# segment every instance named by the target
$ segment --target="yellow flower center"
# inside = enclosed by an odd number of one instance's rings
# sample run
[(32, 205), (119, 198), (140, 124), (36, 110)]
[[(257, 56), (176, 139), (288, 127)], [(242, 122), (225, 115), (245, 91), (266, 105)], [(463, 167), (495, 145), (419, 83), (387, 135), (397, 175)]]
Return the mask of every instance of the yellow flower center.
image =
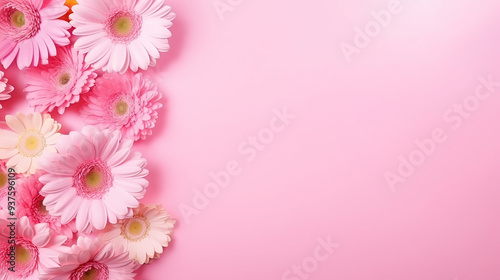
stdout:
[(129, 232), (133, 235), (137, 235), (141, 232), (143, 231), (143, 224), (137, 221), (132, 221), (130, 224), (129, 228)]
[(98, 275), (98, 273), (97, 269), (93, 268), (90, 269), (83, 273), (82, 278), (81, 276), (80, 280), (91, 280), (95, 279)]
[(15, 10), (10, 16), (10, 18), (12, 25), (18, 28), (20, 28), (24, 26), (25, 24), (25, 17), (24, 13), (18, 10)]
[(147, 237), (150, 229), (150, 223), (148, 219), (142, 215), (137, 214), (133, 217), (125, 220), (122, 226), (122, 236), (126, 239), (130, 241), (139, 241)]
[(28, 157), (35, 157), (40, 155), (46, 146), (46, 141), (44, 137), (41, 133), (34, 129), (30, 129), (23, 133), (19, 138), (17, 147), (21, 155)]
[(71, 75), (68, 73), (66, 72), (62, 74), (59, 77), (59, 84), (62, 85), (67, 85), (71, 79)]
[(8, 180), (8, 175), (2, 171), (0, 171), (0, 189), (1, 189), (6, 186), (7, 186)]
[(37, 137), (35, 136), (30, 136), (26, 138), (25, 142), (25, 146), (28, 150), (32, 151), (36, 150), (39, 146), (39, 141)]
[(118, 101), (115, 105), (115, 112), (118, 116), (122, 116), (126, 114), (128, 111), (128, 103), (126, 101), (120, 100), (122, 101)]
[(99, 170), (94, 168), (85, 176), (85, 180), (87, 187), (93, 190), (100, 188), (102, 186), (103, 178), (103, 174)]
[(16, 257), (16, 261), (22, 263), (26, 263), (30, 261), (31, 259), (31, 255), (29, 251), (25, 248), (21, 246), (17, 246), (15, 252)]
[(133, 20), (126, 16), (121, 16), (117, 18), (113, 24), (113, 27), (117, 35), (122, 36), (126, 36), (130, 34), (132, 32), (134, 25)]

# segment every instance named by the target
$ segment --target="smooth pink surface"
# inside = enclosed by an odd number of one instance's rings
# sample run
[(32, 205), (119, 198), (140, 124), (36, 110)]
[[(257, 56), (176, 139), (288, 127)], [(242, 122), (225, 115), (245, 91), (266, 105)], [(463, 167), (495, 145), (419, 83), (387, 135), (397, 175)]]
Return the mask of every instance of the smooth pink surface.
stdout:
[[(174, 21), (171, 52), (161, 58), (158, 67), (147, 71), (164, 89), (165, 104), (152, 137), (134, 145), (149, 160), (150, 180), (146, 201), (162, 203), (178, 220), (171, 245), (160, 259), (141, 269), (137, 279), (153, 280), (160, 279), (183, 280), (214, 279), (262, 280), (301, 279), (297, 276), (282, 277), (292, 266), (310, 260), (319, 244), (317, 239), (330, 237), (339, 247), (307, 275), (308, 279), (364, 280), (368, 279), (401, 280), (500, 280), (500, 173), (498, 169), (500, 161), (500, 87), (455, 129), (442, 115), (474, 93), (480, 76), (500, 81), (500, 2), (493, 0), (473, 1), (400, 0), (402, 11), (348, 63), (339, 46), (343, 41), (352, 45), (356, 27), (362, 28), (373, 19), (371, 13), (386, 9), (390, 0), (321, 0), (308, 2), (292, 0), (220, 1), (237, 4), (220, 20), (211, 1), (171, 0), (170, 4), (178, 16)], [(430, 137), (433, 130), (441, 128), (447, 137), (414, 173), (392, 191), (384, 177), (385, 172), (397, 172), (400, 156), (406, 158), (417, 149), (415, 141)], [(223, 170), (233, 160), (239, 163), (241, 171), (206, 207), (187, 221), (179, 206), (192, 204), (195, 189), (201, 190), (212, 180), (208, 173)], [(250, 160), (237, 147), (268, 126), (274, 115), (273, 111), (285, 107), (296, 117)], [(70, 108), (64, 116), (54, 115), (63, 125), (64, 133), (81, 127), (76, 107)], [(14, 79), (17, 97), (5, 103), (2, 116), (23, 107), (19, 79)], [(10, 79), (20, 71), (10, 69), (7, 74)]]

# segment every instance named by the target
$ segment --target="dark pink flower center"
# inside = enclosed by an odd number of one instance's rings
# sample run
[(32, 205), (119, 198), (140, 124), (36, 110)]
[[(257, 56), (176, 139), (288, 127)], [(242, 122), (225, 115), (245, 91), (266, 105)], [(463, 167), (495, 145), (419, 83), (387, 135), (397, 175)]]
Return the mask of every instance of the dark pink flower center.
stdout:
[(78, 196), (79, 195), (86, 198), (99, 199), (108, 191), (112, 184), (112, 180), (113, 180), (111, 172), (108, 166), (100, 159), (90, 161), (86, 162), (80, 166), (75, 174), (74, 179), (74, 185), (76, 188)]
[(25, 40), (34, 37), (39, 32), (41, 23), (41, 17), (38, 10), (30, 3), (26, 2), (21, 2), (7, 1), (0, 9), (0, 28), (6, 36), (8, 38), (17, 42)]
[(72, 272), (70, 280), (105, 280), (109, 279), (109, 270), (107, 265), (98, 262), (90, 261), (89, 262), (82, 264)]
[(7, 268), (11, 266), (8, 262), (14, 259), (15, 263), (15, 273), (12, 274), (15, 275), (19, 278), (23, 278), (31, 276), (38, 268), (39, 258), (39, 254), (38, 247), (34, 245), (31, 241), (26, 240), (23, 238), (17, 238), (14, 253), (15, 251), (15, 257), (11, 257), (9, 254), (11, 251), (10, 245), (6, 241), (4, 246), (0, 249), (0, 269), (7, 272)]
[(134, 40), (139, 37), (142, 25), (142, 18), (136, 12), (132, 10), (123, 9), (119, 9), (114, 11), (109, 14), (105, 23), (105, 28), (107, 33), (113, 42), (118, 43), (122, 43), (126, 44)]

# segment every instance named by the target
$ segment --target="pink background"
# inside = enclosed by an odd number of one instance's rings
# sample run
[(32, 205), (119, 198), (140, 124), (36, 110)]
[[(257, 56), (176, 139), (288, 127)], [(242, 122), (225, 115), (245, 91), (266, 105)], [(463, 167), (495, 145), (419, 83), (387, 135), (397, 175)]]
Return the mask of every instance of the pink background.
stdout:
[[(282, 0), (221, 0), (234, 6), (221, 20), (213, 6), (213, 0), (171, 0), (170, 4), (178, 15), (174, 22), (171, 52), (163, 56), (157, 68), (147, 71), (161, 85), (166, 103), (152, 137), (134, 145), (149, 161), (151, 183), (145, 201), (162, 203), (178, 220), (173, 241), (160, 260), (141, 268), (137, 279), (153, 280), (160, 279), (183, 280), (214, 279), (262, 280), (301, 279), (297, 276), (284, 277), (285, 272), (313, 256), (320, 237), (341, 244), (309, 274), (307, 279), (365, 280), (370, 279), (401, 280), (500, 280), (500, 171), (500, 88), (477, 106), (456, 130), (442, 115), (473, 94), (480, 75), (500, 81), (500, 2), (496, 0), (400, 0), (402, 12), (393, 16), (391, 23), (348, 63), (339, 46), (343, 42), (353, 44), (356, 27), (364, 28), (373, 19), (371, 12), (386, 9), (390, 0), (320, 0), (312, 1)], [(385, 172), (397, 172), (400, 155), (405, 158), (418, 149), (414, 141), (430, 137), (435, 128), (442, 128), (447, 138), (407, 179), (392, 191), (384, 177)], [(212, 180), (208, 173), (221, 171), (232, 159), (240, 164), (241, 172), (197, 214), (185, 219), (180, 208), (182, 204), (191, 205), (195, 189), (201, 190)], [(296, 117), (250, 160), (237, 147), (268, 126), (275, 110), (285, 107)], [(66, 132), (83, 126), (78, 118), (78, 106), (74, 106), (64, 116), (54, 115)], [(20, 91), (1, 111), (1, 116), (26, 107)], [(19, 90), (23, 79), (14, 78), (20, 71), (10, 69), (7, 74)]]

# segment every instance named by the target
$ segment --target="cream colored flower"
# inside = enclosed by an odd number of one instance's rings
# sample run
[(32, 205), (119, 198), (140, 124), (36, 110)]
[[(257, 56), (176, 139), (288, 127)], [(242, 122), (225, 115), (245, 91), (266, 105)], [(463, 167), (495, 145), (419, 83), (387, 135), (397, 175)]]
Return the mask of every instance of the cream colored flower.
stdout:
[(48, 152), (56, 152), (55, 143), (60, 135), (59, 131), (61, 127), (49, 114), (43, 114), (37, 113), (26, 115), (19, 112), (16, 116), (8, 115), (5, 118), (7, 124), (11, 130), (0, 129), (0, 159), (8, 160), (7, 167), (11, 167), (15, 169), (16, 173), (30, 174), (34, 174), (38, 168), (38, 161), (39, 157)]
[(116, 224), (110, 224), (102, 234), (103, 241), (111, 243), (116, 250), (124, 249), (129, 252), (129, 257), (136, 260), (141, 264), (148, 263), (150, 259), (157, 258), (163, 251), (163, 247), (167, 247), (172, 235), (175, 222), (165, 210), (159, 205), (155, 204), (146, 206), (141, 204), (138, 208), (134, 209), (134, 213), (133, 217), (121, 220)]

